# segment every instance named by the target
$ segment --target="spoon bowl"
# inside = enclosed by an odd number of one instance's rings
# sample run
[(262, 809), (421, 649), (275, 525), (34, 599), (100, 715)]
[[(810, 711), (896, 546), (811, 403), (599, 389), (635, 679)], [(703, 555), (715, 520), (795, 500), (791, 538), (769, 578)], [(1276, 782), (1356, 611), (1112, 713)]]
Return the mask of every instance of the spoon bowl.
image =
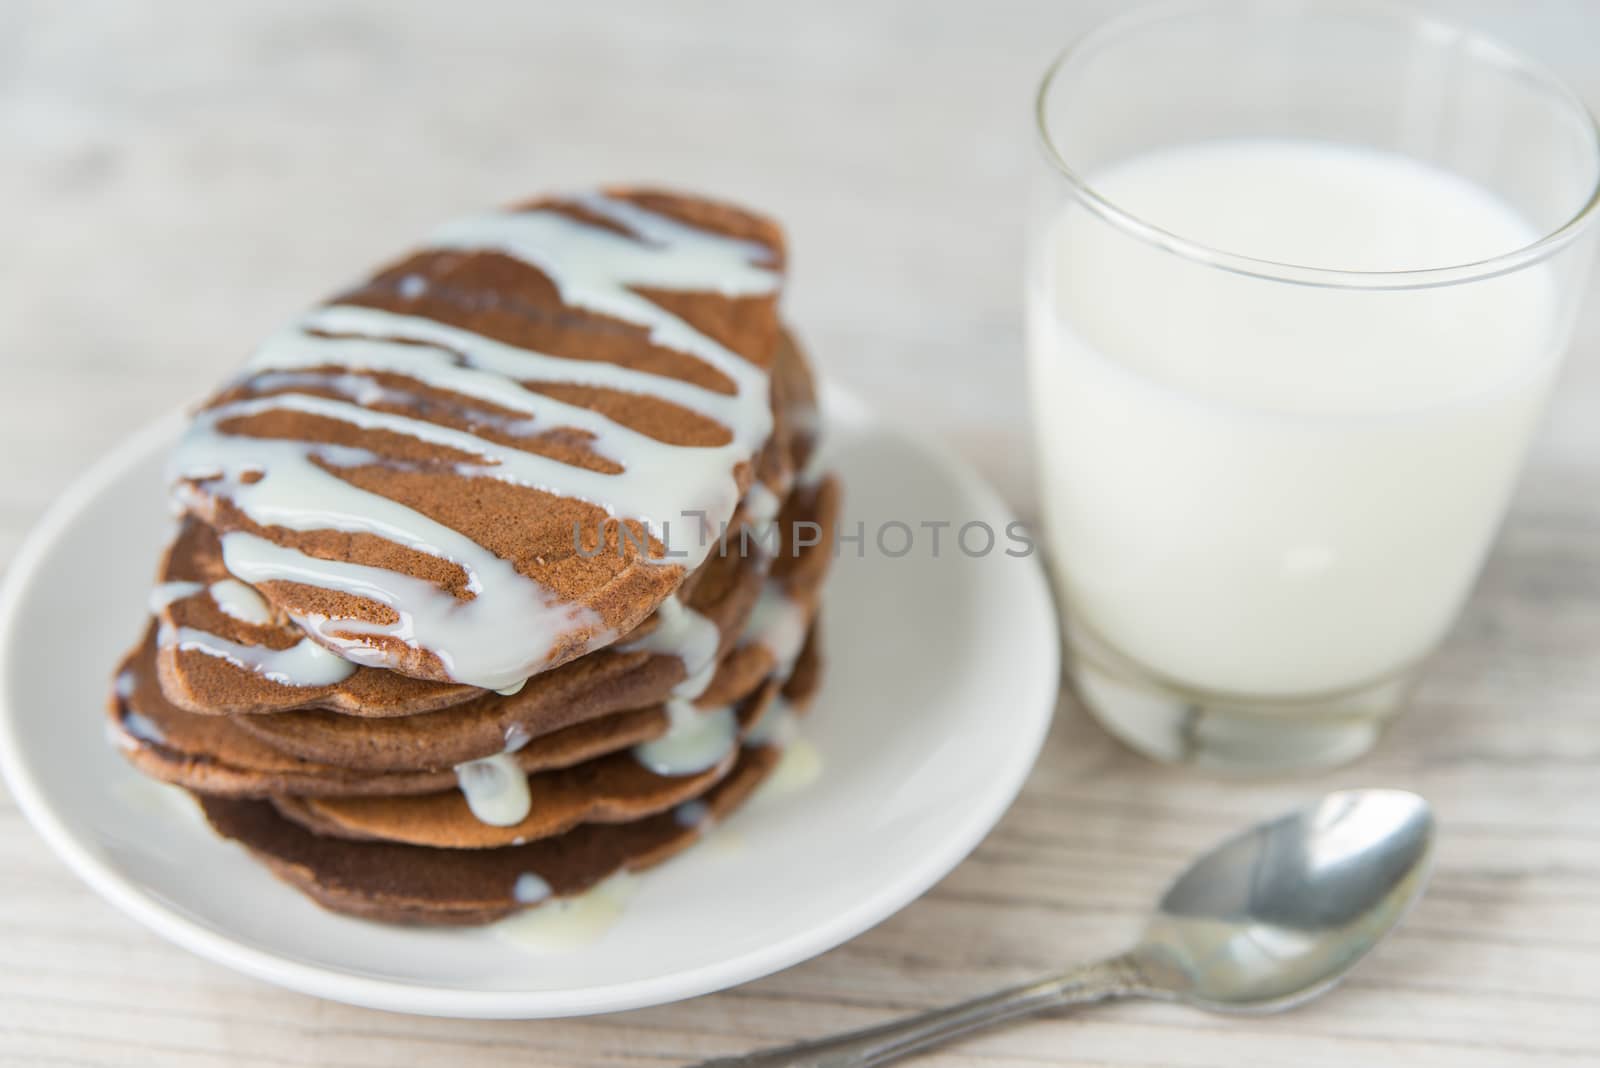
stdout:
[(1213, 1011), (1277, 1011), (1316, 996), (1338, 981), (1397, 924), (1420, 895), (1431, 867), (1435, 825), (1428, 805), (1421, 797), (1405, 791), (1372, 789), (1330, 793), (1311, 806), (1260, 825), (1224, 842), (1198, 860), (1167, 889), (1139, 944), (1130, 954), (1154, 996), (1170, 996)]

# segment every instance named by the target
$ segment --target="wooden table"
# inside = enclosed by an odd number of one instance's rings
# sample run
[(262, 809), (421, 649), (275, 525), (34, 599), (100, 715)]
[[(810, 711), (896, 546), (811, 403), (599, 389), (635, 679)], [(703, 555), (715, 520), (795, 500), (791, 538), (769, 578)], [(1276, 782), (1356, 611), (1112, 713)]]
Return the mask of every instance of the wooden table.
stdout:
[[(1033, 161), (1028, 112), (1031, 84), (1055, 46), (1113, 3), (807, 5), (529, 4), (31, 4), (10, 0), (0, 11), (0, 218), (0, 561), (68, 478), (138, 424), (204, 391), (278, 320), (445, 216), (540, 189), (603, 179), (649, 178), (722, 193), (768, 208), (791, 226), (797, 273), (788, 308), (827, 370), (900, 417), (934, 423), (1030, 511), (1017, 301), (1020, 228), (1016, 199)], [(1329, 786), (1388, 783), (1421, 790), (1437, 803), (1445, 828), (1434, 888), (1404, 929), (1339, 993), (1288, 1018), (1217, 1020), (1166, 1006), (1128, 1005), (1014, 1027), (928, 1058), (929, 1065), (1578, 1066), (1600, 1058), (1600, 417), (1600, 298), (1584, 317), (1571, 369), (1482, 586), (1412, 711), (1368, 761), (1308, 783), (1235, 786), (1155, 767), (1117, 747), (1077, 709), (1065, 706), (1026, 793), (974, 856), (921, 901), (852, 943), (777, 976), (689, 1003), (585, 1021), (488, 1023), (406, 1018), (315, 1001), (232, 974), (165, 944), (91, 895), (47, 851), (8, 800), (0, 799), (0, 1065), (322, 1066), (663, 1064), (875, 1021), (1020, 979), (1115, 948), (1133, 933), (1141, 909), (1198, 842)], [(1600, 10), (1589, 0), (1435, 3), (1541, 54), (1600, 103)]]

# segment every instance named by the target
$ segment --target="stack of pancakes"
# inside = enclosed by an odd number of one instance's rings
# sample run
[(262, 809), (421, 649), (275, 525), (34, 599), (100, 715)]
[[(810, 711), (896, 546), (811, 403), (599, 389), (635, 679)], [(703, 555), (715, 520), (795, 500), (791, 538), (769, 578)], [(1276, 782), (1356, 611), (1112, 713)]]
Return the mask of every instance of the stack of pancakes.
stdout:
[(784, 258), (782, 235), (771, 221), (696, 197), (619, 190), (534, 202), (445, 226), (426, 245), (278, 333), (195, 416), (168, 469), (179, 527), (161, 565), (146, 634), (117, 672), (111, 708), (114, 739), (141, 772), (192, 791), (216, 831), (243, 844), (286, 880), (332, 909), (384, 920), (470, 925), (584, 890), (615, 872), (654, 864), (687, 845), (746, 798), (772, 767), (818, 682), (817, 610), (839, 508), (836, 481), (816, 472), (817, 412), (810, 373), (776, 309)]

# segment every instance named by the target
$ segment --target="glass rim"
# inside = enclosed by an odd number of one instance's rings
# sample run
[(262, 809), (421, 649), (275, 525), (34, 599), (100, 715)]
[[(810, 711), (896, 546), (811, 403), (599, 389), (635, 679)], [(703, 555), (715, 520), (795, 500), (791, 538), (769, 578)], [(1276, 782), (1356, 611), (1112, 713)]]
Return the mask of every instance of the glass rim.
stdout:
[[(1571, 86), (1542, 63), (1485, 32), (1408, 7), (1363, 0), (1305, 0), (1291, 7), (1264, 0), (1159, 0), (1097, 23), (1070, 42), (1047, 67), (1035, 95), (1035, 122), (1046, 159), (1069, 184), (1088, 209), (1112, 225), (1146, 243), (1195, 262), (1229, 272), (1279, 282), (1325, 288), (1368, 289), (1416, 289), (1453, 285), (1507, 274), (1550, 257), (1585, 232), (1600, 212), (1600, 121)], [(1584, 128), (1595, 162), (1595, 174), (1588, 193), (1571, 216), (1527, 245), (1475, 261), (1430, 267), (1379, 271), (1319, 267), (1229, 252), (1156, 226), (1102, 195), (1070, 164), (1052, 136), (1047, 115), (1048, 101), (1058, 75), (1073, 61), (1127, 33), (1185, 15), (1229, 12), (1302, 18), (1316, 12), (1392, 23), (1413, 33), (1450, 36), (1471, 50), (1474, 59), (1523, 76), (1570, 110)]]

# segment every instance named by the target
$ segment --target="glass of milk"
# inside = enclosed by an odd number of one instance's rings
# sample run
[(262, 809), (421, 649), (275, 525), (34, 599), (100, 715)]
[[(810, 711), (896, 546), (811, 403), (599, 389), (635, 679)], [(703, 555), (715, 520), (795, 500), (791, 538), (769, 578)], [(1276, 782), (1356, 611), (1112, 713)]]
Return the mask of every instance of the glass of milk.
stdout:
[(1045, 159), (1029, 219), (1028, 346), (1045, 542), (1068, 619), (1075, 688), (1111, 732), (1152, 757), (1231, 771), (1268, 773), (1330, 765), (1361, 756), (1405, 702), (1422, 664), (1450, 630), (1490, 546), (1567, 343), (1593, 255), (1600, 148), (1594, 121), (1575, 95), (1536, 65), (1478, 34), (1402, 11), (1341, 2), (1202, 1), (1143, 9), (1082, 37), (1047, 72), (1037, 102)]

